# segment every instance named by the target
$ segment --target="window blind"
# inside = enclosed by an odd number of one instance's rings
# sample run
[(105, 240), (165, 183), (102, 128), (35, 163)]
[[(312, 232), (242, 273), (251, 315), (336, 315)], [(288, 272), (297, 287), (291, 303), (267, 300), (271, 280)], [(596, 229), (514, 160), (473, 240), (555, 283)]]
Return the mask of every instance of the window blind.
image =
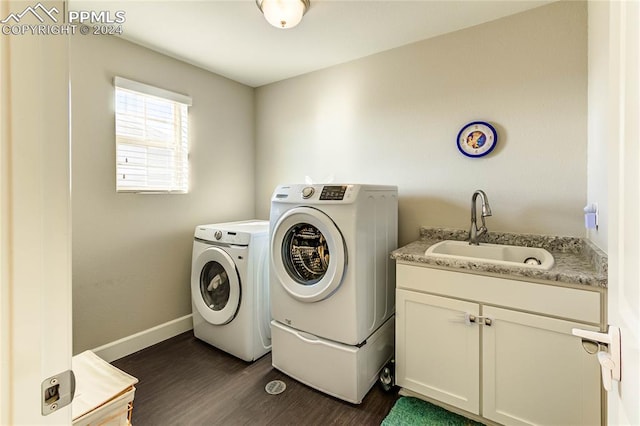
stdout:
[(129, 80), (116, 77), (114, 81), (115, 85), (116, 159), (116, 191), (121, 192), (169, 192), (184, 193), (188, 192), (188, 106), (192, 104), (189, 97)]

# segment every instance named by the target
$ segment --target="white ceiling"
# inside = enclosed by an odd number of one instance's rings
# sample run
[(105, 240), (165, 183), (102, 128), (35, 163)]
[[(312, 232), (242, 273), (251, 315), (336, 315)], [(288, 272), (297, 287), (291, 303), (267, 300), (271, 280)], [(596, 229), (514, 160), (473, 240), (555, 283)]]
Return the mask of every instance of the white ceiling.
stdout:
[(166, 1), (119, 1), (69, 0), (69, 10), (108, 11), (124, 10), (126, 14), (126, 21), (123, 25), (123, 38), (250, 86), (256, 87), (352, 60), (403, 45), (493, 20), (546, 4), (552, 0), (467, 0), (434, 1), (430, 0), (311, 0), (311, 7), (299, 25), (293, 29), (283, 30), (272, 27), (264, 19), (254, 0)]

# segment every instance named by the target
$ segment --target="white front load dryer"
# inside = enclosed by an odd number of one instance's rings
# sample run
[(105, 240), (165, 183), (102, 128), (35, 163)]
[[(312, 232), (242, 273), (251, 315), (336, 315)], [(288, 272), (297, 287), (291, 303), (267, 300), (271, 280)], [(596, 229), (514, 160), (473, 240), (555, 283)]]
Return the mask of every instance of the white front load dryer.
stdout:
[(256, 220), (203, 225), (196, 226), (192, 259), (191, 288), (194, 335), (201, 340), (246, 361), (254, 361), (271, 350), (271, 342), (268, 273), (268, 234), (269, 222)]
[(360, 403), (377, 378), (379, 372), (394, 353), (395, 265), (389, 253), (397, 248), (397, 188), (393, 186), (345, 184), (315, 185), (282, 185), (277, 187), (272, 197), (270, 219), (270, 276), (272, 323), (272, 365), (292, 377), (328, 394), (353, 403)]

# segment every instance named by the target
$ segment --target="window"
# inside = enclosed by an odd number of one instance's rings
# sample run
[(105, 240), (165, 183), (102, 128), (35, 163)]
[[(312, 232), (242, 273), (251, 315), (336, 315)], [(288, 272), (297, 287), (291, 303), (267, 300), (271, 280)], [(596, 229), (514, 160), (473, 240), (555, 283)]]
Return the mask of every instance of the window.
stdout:
[(191, 98), (186, 96), (115, 76), (116, 170), (116, 191), (121, 192), (167, 192), (184, 193), (188, 192), (188, 108), (191, 104)]

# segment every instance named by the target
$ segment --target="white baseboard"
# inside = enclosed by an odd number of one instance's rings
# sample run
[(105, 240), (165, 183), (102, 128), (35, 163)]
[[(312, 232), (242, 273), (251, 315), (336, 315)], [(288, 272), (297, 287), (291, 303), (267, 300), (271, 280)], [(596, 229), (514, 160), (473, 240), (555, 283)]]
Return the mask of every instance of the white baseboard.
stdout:
[(91, 350), (98, 356), (108, 362), (111, 362), (121, 358), (187, 331), (193, 329), (192, 315), (190, 314), (182, 317), (134, 334), (96, 348)]

